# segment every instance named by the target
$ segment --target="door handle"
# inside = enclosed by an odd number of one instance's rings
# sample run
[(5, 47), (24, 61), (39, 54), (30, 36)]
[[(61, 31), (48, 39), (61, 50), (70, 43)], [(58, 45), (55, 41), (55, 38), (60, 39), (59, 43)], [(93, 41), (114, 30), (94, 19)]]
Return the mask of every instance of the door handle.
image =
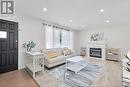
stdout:
[(15, 39), (15, 49), (17, 49), (18, 43), (17, 39), (16, 41)]

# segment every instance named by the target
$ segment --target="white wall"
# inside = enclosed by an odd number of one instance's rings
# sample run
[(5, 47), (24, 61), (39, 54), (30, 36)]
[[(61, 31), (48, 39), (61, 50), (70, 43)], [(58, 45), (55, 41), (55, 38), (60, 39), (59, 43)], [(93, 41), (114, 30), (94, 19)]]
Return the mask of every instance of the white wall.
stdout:
[[(43, 20), (38, 19), (22, 15), (18, 15), (16, 16), (4, 17), (0, 16), (0, 19), (8, 20), (18, 22), (19, 26), (18, 30), (19, 29), (18, 35), (19, 33), (18, 38), (19, 36), (18, 40), (19, 38), (19, 56), (18, 60), (19, 60), (18, 62), (19, 66), (18, 64), (19, 69), (24, 68), (25, 66), (25, 61), (24, 50), (22, 46), (24, 42), (29, 41), (34, 41), (36, 44), (36, 46), (33, 50), (45, 49), (45, 27), (43, 25)], [(77, 45), (76, 42), (77, 44), (75, 37), (77, 38), (77, 31), (75, 31), (74, 34), (74, 49), (77, 49)]]
[(36, 48), (35, 46), (34, 50), (41, 49), (45, 48), (45, 44), (44, 40), (45, 42), (45, 38), (44, 34), (45, 36), (44, 28), (42, 24), (43, 23), (42, 20), (40, 20), (29, 17), (19, 15), (12, 17), (0, 17), (2, 19), (13, 21), (18, 22), (19, 26), (18, 30), (19, 29), (18, 35), (19, 33), (19, 39), (18, 37), (19, 41), (19, 56), (18, 60), (19, 59), (18, 63), (19, 65), (18, 64), (19, 69), (24, 68), (24, 58), (25, 60), (24, 55), (24, 50), (22, 46), (23, 43), (27, 41), (31, 41), (31, 40), (35, 42), (36, 44)]
[[(89, 40), (90, 36), (91, 33), (104, 32), (106, 43), (107, 41), (107, 47), (121, 48), (119, 49), (122, 49), (120, 50), (124, 52), (125, 50), (125, 52), (129, 50), (130, 50), (130, 38), (129, 40), (130, 36), (130, 26), (126, 25), (128, 26), (119, 26), (111, 27), (103, 28), (97, 29), (99, 28), (95, 29), (89, 30), (91, 29), (87, 30), (84, 30), (79, 33), (79, 43), (80, 41), (79, 45), (79, 49), (81, 47), (86, 47)], [(122, 52), (122, 57), (123, 57), (123, 53)]]
[(79, 43), (78, 45), (79, 41), (78, 43), (79, 39), (78, 40), (79, 36), (79, 31), (74, 31), (74, 40), (73, 45), (75, 46), (73, 46), (75, 51), (78, 51), (79, 47), (78, 49)]
[(23, 16), (19, 17), (19, 30), (20, 28), (19, 35), (19, 59), (20, 57), (19, 62), (19, 67), (22, 68), (24, 67), (24, 58), (25, 60), (24, 54), (24, 50), (22, 46), (23, 43), (29, 41), (34, 41), (36, 44), (36, 48), (35, 46), (34, 50), (43, 49), (45, 48), (45, 38), (44, 34), (45, 36), (44, 28), (42, 22), (43, 24), (42, 20), (32, 19), (34, 18), (22, 17)]

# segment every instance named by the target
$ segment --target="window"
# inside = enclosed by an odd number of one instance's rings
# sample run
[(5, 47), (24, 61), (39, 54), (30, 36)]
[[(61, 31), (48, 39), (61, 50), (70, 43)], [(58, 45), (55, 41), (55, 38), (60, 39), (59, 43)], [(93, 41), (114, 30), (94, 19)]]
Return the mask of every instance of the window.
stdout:
[(54, 39), (53, 44), (53, 48), (59, 48), (61, 45), (61, 30), (56, 28), (53, 28), (53, 41)]
[(7, 32), (5, 31), (0, 31), (0, 38), (6, 39), (7, 37)]
[(69, 37), (69, 31), (62, 30), (61, 33), (62, 37), (61, 38), (61, 47), (69, 47), (69, 40), (70, 42)]
[(47, 49), (52, 48), (56, 48), (67, 47), (71, 49), (73, 49), (73, 32), (71, 31), (65, 30), (58, 28), (46, 25), (45, 29), (46, 27), (46, 47)]

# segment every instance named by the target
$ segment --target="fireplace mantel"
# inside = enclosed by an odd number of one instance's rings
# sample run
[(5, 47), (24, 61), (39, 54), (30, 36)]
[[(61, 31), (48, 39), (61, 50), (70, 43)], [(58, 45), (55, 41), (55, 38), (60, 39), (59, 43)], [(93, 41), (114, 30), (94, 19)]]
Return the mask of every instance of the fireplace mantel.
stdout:
[(105, 53), (106, 53), (105, 48), (106, 48), (105, 43), (88, 43), (87, 48), (87, 53), (89, 58), (90, 56), (90, 48), (101, 48), (102, 50), (102, 58), (100, 59), (105, 60), (106, 59), (105, 56), (106, 58)]

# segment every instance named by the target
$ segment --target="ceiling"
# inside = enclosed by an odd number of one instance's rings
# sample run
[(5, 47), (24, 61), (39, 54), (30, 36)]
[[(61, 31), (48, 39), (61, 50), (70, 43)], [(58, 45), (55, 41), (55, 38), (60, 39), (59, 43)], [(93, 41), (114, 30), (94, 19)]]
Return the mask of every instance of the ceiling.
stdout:
[[(130, 0), (16, 0), (16, 14), (18, 13), (27, 15), (33, 17), (38, 18), (56, 23), (76, 29), (80, 30), (82, 29), (95, 28), (104, 26), (117, 25), (130, 24)], [(47, 8), (49, 10), (45, 12), (44, 13), (43, 8)], [(104, 13), (103, 11), (101, 14), (100, 9), (104, 9)], [(106, 24), (106, 20), (108, 20), (111, 22), (107, 23)], [(72, 22), (69, 22), (69, 20), (72, 20)]]

